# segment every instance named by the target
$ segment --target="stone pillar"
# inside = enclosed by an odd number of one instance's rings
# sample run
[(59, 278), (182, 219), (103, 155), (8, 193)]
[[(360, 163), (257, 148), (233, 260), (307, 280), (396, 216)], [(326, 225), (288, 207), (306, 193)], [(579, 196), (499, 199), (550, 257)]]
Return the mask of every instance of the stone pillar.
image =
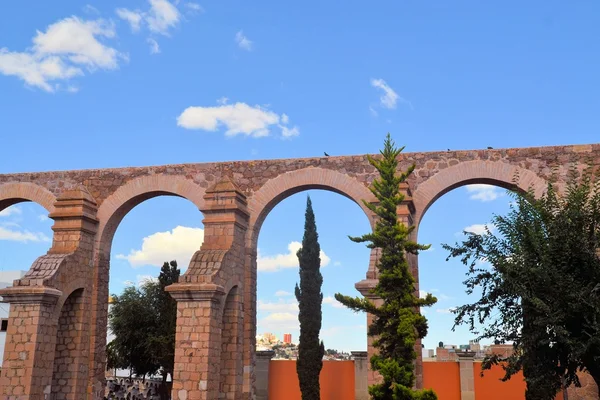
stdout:
[(269, 388), (269, 369), (271, 360), (275, 353), (274, 351), (256, 351), (256, 361), (255, 372), (256, 382), (255, 386), (256, 396), (256, 400), (268, 400)]
[(355, 400), (369, 400), (368, 387), (368, 381), (367, 377), (368, 373), (368, 366), (369, 362), (368, 357), (368, 352), (362, 351), (353, 351), (351, 353), (354, 361), (355, 379)]
[(474, 375), (474, 362), (475, 352), (470, 352), (457, 352), (459, 360), (460, 378), (461, 396), (461, 400), (475, 400)]
[[(372, 301), (375, 305), (380, 306), (382, 302), (382, 300), (372, 294), (371, 291), (377, 284), (377, 279), (367, 279), (356, 283), (355, 288), (366, 298)], [(381, 382), (381, 375), (377, 372), (372, 370), (370, 363), (367, 363), (367, 384), (371, 385)], [(367, 340), (367, 354), (369, 359), (375, 354), (377, 353), (377, 349), (373, 345), (374, 338), (368, 335)], [(367, 313), (367, 327), (372, 324), (374, 317), (371, 313)]]
[[(179, 281), (166, 289), (177, 302), (177, 317), (175, 362), (172, 395), (173, 400), (215, 400), (221, 398), (235, 400), (242, 399), (243, 380), (242, 350), (244, 346), (244, 336), (241, 331), (243, 324), (243, 305), (240, 301), (244, 288), (244, 242), (249, 216), (245, 195), (226, 177), (205, 192), (206, 207), (201, 210), (204, 214), (204, 241), (199, 251), (195, 253), (186, 272)], [(227, 331), (223, 332), (224, 323)]]
[(168, 291), (177, 302), (177, 318), (174, 373), (173, 378), (172, 399), (177, 400), (185, 400), (192, 399), (211, 400), (219, 398), (220, 365), (221, 346), (221, 303), (225, 294), (223, 287), (209, 284), (180, 284), (169, 286)]
[(24, 277), (14, 281), (13, 286), (0, 290), (0, 295), (10, 306), (9, 322), (1, 381), (1, 390), (4, 400), (45, 399), (50, 393), (58, 399), (72, 400), (85, 398), (86, 382), (88, 375), (88, 365), (90, 282), (94, 236), (97, 228), (96, 203), (84, 189), (65, 192), (58, 197), (54, 212), (49, 215), (55, 222), (52, 228), (54, 232), (53, 244), (47, 255), (38, 257)]
[(52, 380), (56, 333), (56, 323), (53, 317), (54, 310), (58, 299), (62, 294), (59, 290), (41, 287), (12, 287), (2, 290), (4, 302), (10, 303), (9, 321), (0, 381), (3, 400), (43, 400), (50, 391)]

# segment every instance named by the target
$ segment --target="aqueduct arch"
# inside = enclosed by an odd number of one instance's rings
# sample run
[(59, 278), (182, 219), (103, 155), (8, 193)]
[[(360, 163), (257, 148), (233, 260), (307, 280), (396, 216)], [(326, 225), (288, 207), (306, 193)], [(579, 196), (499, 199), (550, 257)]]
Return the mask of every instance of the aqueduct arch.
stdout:
[[(167, 289), (179, 303), (173, 399), (217, 399), (222, 392), (226, 398), (251, 399), (253, 394), (254, 345), (256, 288), (256, 240), (260, 226), (270, 208), (288, 195), (310, 188), (328, 189), (343, 194), (357, 202), (371, 197), (368, 187), (377, 174), (365, 155), (298, 159), (171, 165), (150, 167), (14, 174), (0, 175), (0, 209), (24, 200), (36, 201), (46, 207), (55, 223), (52, 249), (33, 264), (26, 277), (0, 293), (11, 306), (9, 324), (20, 324), (29, 334), (24, 336), (9, 330), (0, 381), (0, 392), (5, 399), (44, 399), (44, 392), (61, 393), (68, 399), (100, 399), (102, 395), (106, 317), (107, 280), (103, 268), (108, 268), (107, 249), (120, 219), (132, 208), (147, 198), (168, 194), (184, 197), (195, 203), (204, 215), (205, 239), (179, 283)], [(600, 166), (600, 144), (512, 149), (410, 153), (401, 154), (401, 169), (415, 163), (415, 171), (403, 189), (409, 195), (397, 213), (406, 224), (418, 224), (429, 205), (445, 192), (466, 183), (493, 183), (508, 186), (517, 170), (521, 179), (518, 186), (524, 190), (532, 183), (537, 191), (554, 175), (563, 183), (570, 165), (581, 167), (591, 162)], [(84, 317), (76, 358), (65, 355), (82, 372), (66, 379), (53, 375), (64, 362), (57, 353), (57, 343), (69, 339), (57, 328), (64, 307), (83, 310)], [(366, 278), (356, 286), (365, 293), (377, 282), (375, 274), (367, 269)], [(416, 273), (417, 257), (410, 260)], [(70, 296), (76, 292), (77, 302)]]

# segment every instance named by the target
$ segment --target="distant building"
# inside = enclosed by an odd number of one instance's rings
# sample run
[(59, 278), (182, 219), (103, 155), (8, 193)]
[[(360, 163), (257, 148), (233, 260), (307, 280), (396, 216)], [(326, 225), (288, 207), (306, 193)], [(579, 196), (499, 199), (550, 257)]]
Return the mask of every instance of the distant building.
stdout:
[(503, 358), (507, 358), (511, 356), (513, 354), (514, 350), (514, 349), (512, 344), (494, 344), (487, 347), (486, 352), (488, 354), (495, 354)]
[(291, 344), (292, 342), (292, 335), (289, 333), (285, 333), (283, 336), (283, 343), (287, 344)]
[(422, 357), (424, 360), (427, 359), (434, 359), (435, 355), (434, 349), (429, 349), (423, 348), (422, 351)]
[[(6, 334), (8, 327), (9, 308), (9, 304), (2, 302), (0, 297), (0, 365), (2, 364), (4, 349), (6, 338)], [(0, 288), (5, 288), (13, 285), (13, 281), (21, 278), (25, 275), (27, 271), (15, 270), (10, 271), (0, 271)]]

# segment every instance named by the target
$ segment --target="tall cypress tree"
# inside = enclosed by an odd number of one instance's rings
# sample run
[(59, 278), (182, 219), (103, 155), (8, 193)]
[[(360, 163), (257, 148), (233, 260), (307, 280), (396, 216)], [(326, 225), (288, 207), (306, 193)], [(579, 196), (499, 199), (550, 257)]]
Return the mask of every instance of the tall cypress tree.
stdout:
[(415, 227), (408, 227), (398, 220), (397, 208), (405, 198), (398, 188), (414, 170), (414, 165), (397, 175), (398, 157), (404, 148), (396, 148), (388, 132), (380, 158), (368, 157), (369, 163), (376, 168), (380, 176), (373, 183), (371, 189), (379, 203), (363, 202), (366, 206), (379, 217), (374, 232), (358, 237), (350, 237), (355, 242), (368, 242), (367, 247), (372, 249), (377, 248), (381, 250), (381, 255), (378, 261), (379, 280), (372, 293), (383, 301), (379, 307), (366, 298), (352, 297), (336, 294), (335, 298), (352, 310), (371, 313), (375, 318), (367, 333), (374, 338), (373, 344), (379, 352), (370, 359), (372, 369), (379, 372), (383, 382), (368, 387), (371, 398), (375, 400), (434, 400), (438, 398), (432, 390), (414, 390), (415, 377), (414, 373), (415, 349), (416, 340), (426, 335), (428, 327), (426, 318), (419, 313), (419, 307), (434, 305), (437, 300), (429, 294), (422, 300), (416, 295), (415, 280), (409, 268), (405, 253), (416, 253), (420, 250), (426, 250), (430, 246), (423, 246), (409, 240), (409, 235)]
[(323, 343), (318, 340), (322, 322), (322, 297), (321, 288), (323, 279), (320, 270), (320, 247), (311, 200), (308, 196), (305, 217), (305, 229), (301, 248), (297, 252), (299, 263), (300, 285), (296, 284), (295, 293), (299, 306), (300, 335), (298, 352), (297, 371), (302, 396), (302, 400), (320, 400), (319, 378), (323, 363), (324, 347)]

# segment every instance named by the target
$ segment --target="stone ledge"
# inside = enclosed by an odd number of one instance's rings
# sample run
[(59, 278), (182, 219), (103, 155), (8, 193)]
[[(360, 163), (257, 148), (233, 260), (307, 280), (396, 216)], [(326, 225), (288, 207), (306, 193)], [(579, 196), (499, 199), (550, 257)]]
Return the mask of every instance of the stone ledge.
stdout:
[(166, 287), (165, 290), (177, 301), (212, 301), (218, 304), (226, 293), (223, 287), (219, 285), (206, 283), (200, 284), (177, 283)]
[(20, 304), (36, 304), (41, 303), (52, 304), (56, 304), (57, 300), (63, 294), (60, 290), (48, 287), (40, 286), (18, 286), (16, 287), (9, 287), (0, 290), (0, 295), (5, 303)]

